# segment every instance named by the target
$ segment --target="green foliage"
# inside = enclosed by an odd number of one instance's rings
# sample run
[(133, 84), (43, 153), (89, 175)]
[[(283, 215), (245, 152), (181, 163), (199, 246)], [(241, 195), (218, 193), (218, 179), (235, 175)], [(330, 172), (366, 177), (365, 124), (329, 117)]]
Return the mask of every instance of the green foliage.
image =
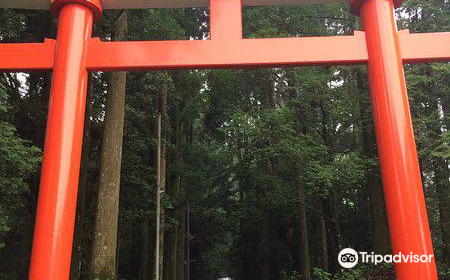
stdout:
[(322, 269), (318, 268), (314, 268), (313, 271), (313, 276), (317, 278), (319, 280), (332, 280), (332, 274)]
[[(0, 121), (0, 250), (6, 245), (2, 241), (3, 235), (9, 231), (20, 217), (16, 216), (20, 208), (26, 207), (23, 196), (28, 196), (30, 191), (26, 179), (29, 175), (37, 171), (40, 160), (40, 150), (36, 147), (31, 145), (29, 141), (24, 140), (17, 136), (17, 132), (14, 126), (6, 122)], [(7, 113), (7, 96), (4, 87), (0, 86), (0, 117)]]
[(449, 277), (450, 277), (450, 268), (445, 266), (446, 265), (441, 265), (439, 268), (439, 275), (443, 278), (441, 279), (445, 279)]
[(340, 273), (334, 274), (334, 275), (328, 272), (318, 268), (314, 268), (313, 275), (315, 280), (349, 280), (370, 279), (377, 280), (394, 279), (395, 277), (393, 274), (393, 267), (389, 265), (381, 265), (375, 266), (363, 265), (359, 265), (354, 268), (350, 269), (343, 269)]

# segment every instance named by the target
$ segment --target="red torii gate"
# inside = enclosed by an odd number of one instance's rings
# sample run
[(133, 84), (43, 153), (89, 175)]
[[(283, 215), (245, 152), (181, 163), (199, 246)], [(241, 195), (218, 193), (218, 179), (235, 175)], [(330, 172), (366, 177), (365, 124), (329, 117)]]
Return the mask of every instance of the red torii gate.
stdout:
[[(211, 30), (211, 39), (199, 41), (105, 42), (91, 36), (93, 22), (103, 17), (101, 0), (0, 0), (0, 7), (13, 8), (49, 9), (59, 18), (57, 40), (46, 39), (44, 43), (14, 44), (0, 44), (0, 71), (14, 71), (53, 70), (53, 75), (40, 187), (29, 278), (33, 280), (64, 280), (69, 278), (70, 265), (80, 162), (88, 71), (101, 71), (212, 68), (266, 67), (314, 65), (368, 64), (368, 69), (377, 139), (393, 252), (407, 254), (432, 255), (433, 251), (411, 119), (403, 67), (403, 63), (433, 62), (445, 62), (450, 60), (450, 33), (410, 34), (407, 30), (397, 32), (393, 9), (402, 5), (402, 0), (350, 0), (351, 11), (361, 17), (364, 31), (355, 31), (354, 36), (259, 39), (242, 39), (241, 0), (210, 0)], [(137, 1), (115, 0), (102, 0), (106, 8), (150, 8), (207, 6), (206, 0), (141, 0)], [(438, 280), (434, 259), (431, 263), (405, 263), (395, 264), (397, 278), (403, 280)], [(268, 5), (337, 2), (342, 0), (244, 0), (244, 5)]]

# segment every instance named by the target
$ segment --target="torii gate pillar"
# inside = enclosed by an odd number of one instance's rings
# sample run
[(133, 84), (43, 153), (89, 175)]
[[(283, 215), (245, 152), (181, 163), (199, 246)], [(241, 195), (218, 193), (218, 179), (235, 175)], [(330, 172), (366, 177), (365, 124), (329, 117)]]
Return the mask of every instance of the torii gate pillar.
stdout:
[[(393, 253), (424, 255), (433, 255), (433, 250), (417, 154), (407, 93), (405, 78), (393, 8), (401, 5), (402, 0), (369, 0), (355, 0), (351, 2), (352, 12), (360, 15), (363, 28), (366, 33), (367, 50), (369, 55), (368, 66), (369, 78), (379, 157), (391, 238)], [(395, 265), (397, 279), (404, 280), (432, 280), (437, 279), (436, 264), (433, 256), (431, 263), (424, 263), (402, 262)]]
[(74, 224), (76, 209), (78, 182), (82, 143), (88, 73), (86, 68), (87, 54), (87, 43), (91, 36), (94, 16), (101, 14), (100, 2), (92, 0), (54, 0), (52, 4), (52, 12), (59, 14), (57, 40), (48, 117), (41, 178), (29, 276), (29, 280), (61, 280), (69, 279)]

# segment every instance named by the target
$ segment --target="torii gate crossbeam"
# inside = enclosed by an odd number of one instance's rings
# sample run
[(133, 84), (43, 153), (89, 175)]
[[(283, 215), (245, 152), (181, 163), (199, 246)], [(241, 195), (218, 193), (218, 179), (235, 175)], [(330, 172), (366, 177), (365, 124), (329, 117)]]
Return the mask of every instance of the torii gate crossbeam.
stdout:
[[(450, 33), (409, 34), (406, 30), (397, 32), (393, 9), (401, 5), (402, 0), (350, 0), (352, 12), (361, 16), (364, 31), (358, 31), (352, 36), (258, 39), (242, 39), (241, 0), (210, 0), (211, 30), (211, 39), (199, 41), (111, 42), (102, 42), (97, 38), (90, 38), (94, 20), (102, 17), (102, 3), (98, 0), (0, 0), (0, 7), (50, 9), (59, 17), (57, 39), (34, 44), (0, 44), (0, 70), (13, 72), (46, 70), (53, 71), (53, 76), (45, 145), (29, 279), (34, 280), (67, 280), (69, 275), (82, 140), (83, 125), (88, 71), (98, 71), (215, 68), (268, 67), (318, 65), (367, 64), (369, 76), (379, 155), (393, 250), (394, 253), (433, 255), (433, 251), (406, 89), (402, 63), (445, 62), (450, 60)], [(193, 5), (205, 5), (207, 0), (141, 0), (135, 1), (113, 0), (102, 0), (106, 8), (189, 7)], [(397, 278), (401, 280), (438, 280), (434, 259), (431, 263), (399, 263), (395, 266)], [(244, 5), (291, 4), (318, 2), (338, 2), (342, 0), (243, 0)]]

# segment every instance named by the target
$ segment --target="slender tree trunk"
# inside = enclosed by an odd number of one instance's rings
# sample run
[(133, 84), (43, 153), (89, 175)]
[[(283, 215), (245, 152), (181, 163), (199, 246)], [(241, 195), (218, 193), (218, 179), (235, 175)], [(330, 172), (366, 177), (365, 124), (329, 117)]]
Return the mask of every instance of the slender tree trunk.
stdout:
[(297, 185), (298, 199), (298, 207), (299, 229), (299, 238), (300, 260), (300, 273), (303, 279), (307, 280), (311, 279), (310, 264), (309, 245), (308, 234), (307, 221), (306, 202), (304, 186), (300, 178)]
[(174, 225), (167, 235), (167, 241), (165, 242), (166, 248), (165, 246), (167, 257), (164, 258), (165, 262), (164, 273), (164, 279), (169, 280), (177, 280), (177, 255), (178, 249), (177, 251), (178, 235), (177, 236), (178, 229), (178, 225)]
[(80, 279), (82, 253), (83, 227), (85, 207), (85, 202), (89, 164), (90, 136), (91, 123), (90, 119), (92, 112), (93, 79), (93, 75), (91, 73), (89, 76), (88, 88), (86, 100), (86, 108), (84, 124), (84, 132), (82, 148), (81, 168), (80, 172), (77, 199), (76, 221), (75, 225), (73, 246), (72, 249), (72, 255), (70, 277), (71, 280), (76, 280)]
[(373, 227), (374, 245), (373, 243), (374, 252), (382, 255), (389, 254), (390, 250), (390, 238), (389, 229), (386, 212), (386, 207), (384, 197), (384, 193), (381, 180), (380, 170), (376, 168), (369, 171), (367, 175), (367, 181), (370, 192), (371, 209), (372, 213)]
[[(265, 212), (262, 218), (257, 227), (258, 235), (259, 239), (257, 245), (257, 262), (259, 270), (260, 278), (262, 280), (271, 280), (271, 267), (270, 244), (270, 238), (269, 231), (270, 233), (269, 226), (270, 228), (269, 215)], [(260, 201), (256, 202), (260, 205), (258, 207), (262, 208), (263, 206), (261, 202), (263, 199), (263, 195), (258, 195), (258, 200)]]
[[(183, 160), (181, 146), (182, 136), (184, 133), (184, 125), (180, 117), (181, 109), (179, 104), (178, 104), (175, 111), (174, 122), (173, 126), (175, 129), (175, 134), (173, 140), (175, 143), (174, 165), (177, 169), (171, 181), (170, 188), (170, 195), (176, 200), (174, 209), (170, 210), (170, 214), (174, 219), (179, 215), (180, 203), (180, 195), (182, 180), (182, 175), (180, 170), (179, 170)], [(180, 264), (176, 261), (180, 258), (176, 255), (178, 254), (179, 234), (178, 235), (180, 224), (174, 224), (172, 228), (166, 233), (167, 239), (165, 243), (165, 252), (168, 257), (165, 257), (164, 278), (166, 280), (177, 280), (179, 279), (177, 275), (178, 270), (177, 268)]]
[[(390, 251), (390, 236), (385, 204), (383, 187), (381, 179), (381, 172), (378, 165), (368, 169), (366, 180), (369, 191), (373, 224), (373, 248), (375, 253), (382, 254), (388, 254)], [(364, 156), (369, 159), (377, 158), (376, 145), (376, 138), (375, 138), (373, 121), (371, 115), (371, 108), (369, 98), (363, 95), (368, 95), (368, 86), (365, 77), (360, 69), (356, 71), (357, 85), (361, 95), (360, 110), (361, 127), (362, 135), (362, 147)]]
[(331, 272), (335, 273), (341, 268), (337, 261), (336, 257), (339, 253), (342, 248), (342, 237), (339, 222), (337, 211), (336, 196), (335, 192), (332, 190), (330, 190), (330, 194), (326, 201), (325, 207), (325, 211), (331, 219), (331, 221), (327, 223), (328, 250), (329, 251), (328, 258), (328, 264)]
[(139, 270), (138, 279), (141, 280), (155, 280), (155, 259), (154, 259), (156, 248), (155, 243), (153, 242), (156, 238), (156, 233), (155, 235), (156, 227), (150, 223), (154, 220), (144, 217), (142, 224), (142, 243), (140, 244), (141, 250), (141, 254)]
[[(259, 262), (261, 277), (262, 280), (268, 280), (272, 279), (273, 269), (275, 269), (275, 264), (270, 252), (271, 250), (271, 241), (273, 237), (271, 229), (274, 225), (271, 217), (272, 213), (266, 207), (264, 203), (265, 197), (275, 186), (270, 186), (266, 186), (262, 193), (258, 196), (258, 201), (259, 207), (264, 214), (264, 219), (260, 224), (258, 229), (260, 233), (260, 244), (258, 249), (262, 252), (260, 258), (261, 258)], [(276, 93), (275, 74), (273, 70), (261, 70), (264, 74), (267, 83), (267, 87), (262, 98), (262, 104), (264, 109), (276, 110)], [(261, 167), (264, 173), (268, 176), (277, 176), (276, 173), (277, 163), (275, 159), (269, 157), (264, 159)]]
[(157, 165), (157, 195), (157, 219), (155, 247), (155, 280), (163, 280), (164, 254), (165, 211), (165, 209), (160, 205), (161, 195), (165, 193), (166, 173), (166, 162), (165, 135), (164, 131), (167, 101), (166, 97), (167, 87), (164, 82), (161, 85), (160, 91), (158, 95), (158, 101), (157, 118), (158, 122), (157, 126), (158, 134), (158, 151), (157, 156), (158, 160)]
[[(94, 237), (91, 261), (90, 266), (90, 273), (92, 280), (97, 276), (100, 280), (115, 279), (116, 275), (116, 257), (119, 204), (120, 179), (122, 150), (125, 102), (126, 72), (115, 72), (110, 74), (108, 91), (106, 103), (106, 109), (100, 165), (99, 176), (99, 187), (98, 202), (95, 222)], [(117, 24), (113, 38), (120, 41), (126, 37), (127, 21), (127, 11), (121, 11), (117, 20)]]
[[(307, 221), (306, 198), (304, 184), (301, 177), (301, 173), (302, 171), (300, 166), (296, 166), (296, 172), (295, 176), (296, 183), (298, 207), (297, 211), (298, 215), (298, 223), (299, 232), (298, 236), (299, 248), (299, 257), (300, 273), (303, 279), (307, 280), (311, 279), (310, 256), (309, 246), (308, 229)], [(297, 122), (295, 126), (296, 133), (300, 135), (308, 132), (309, 128), (306, 124), (308, 120), (302, 118), (303, 109), (299, 106), (296, 111), (297, 117)], [(296, 79), (293, 79), (293, 83), (296, 83)]]
[(148, 280), (150, 279), (155, 280), (154, 276), (155, 270), (155, 261), (153, 257), (156, 248), (155, 248), (153, 240), (155, 240), (155, 231), (156, 227), (152, 226), (150, 222), (154, 220), (148, 217), (144, 217), (142, 223), (142, 237), (140, 245), (141, 251), (139, 271), (138, 278), (140, 280)]
[[(165, 209), (162, 205), (160, 212), (160, 223), (159, 244), (159, 253), (160, 257), (159, 258), (160, 276), (159, 280), (163, 280), (164, 270), (164, 262), (165, 230)], [(161, 185), (161, 193), (163, 194), (165, 193), (166, 175), (166, 158), (165, 151), (166, 153), (165, 144), (163, 144), (163, 152), (161, 160), (161, 174), (162, 178)]]
[[(327, 244), (326, 227), (325, 218), (319, 213), (315, 213), (316, 235), (316, 267), (326, 270), (328, 270), (328, 251)], [(317, 209), (319, 212), (324, 213), (323, 199), (319, 197), (317, 200)]]
[(141, 249), (140, 264), (138, 280), (143, 280), (152, 279), (150, 276), (150, 269), (149, 265), (151, 264), (149, 251), (150, 247), (150, 225), (148, 217), (144, 217), (144, 221), (142, 223), (141, 232), (142, 230), (141, 237), (142, 235), (141, 244), (140, 243), (142, 251)]
[(184, 184), (181, 185), (180, 196), (181, 204), (179, 209), (180, 221), (178, 228), (177, 236), (177, 268), (176, 266), (177, 274), (177, 280), (184, 280), (186, 276), (186, 233), (187, 225), (186, 223), (187, 215), (186, 209), (187, 211), (185, 200), (186, 202), (186, 190)]
[[(179, 192), (178, 196), (179, 200), (179, 214), (180, 220), (177, 235), (178, 235), (177, 240), (177, 280), (185, 280), (187, 277), (187, 263), (186, 259), (187, 255), (186, 241), (188, 237), (187, 236), (187, 185), (186, 178), (181, 178), (179, 188)], [(191, 146), (193, 140), (192, 136), (192, 132), (193, 126), (189, 124), (182, 123), (182, 139), (184, 139), (185, 143)], [(183, 159), (181, 156), (181, 162)]]

